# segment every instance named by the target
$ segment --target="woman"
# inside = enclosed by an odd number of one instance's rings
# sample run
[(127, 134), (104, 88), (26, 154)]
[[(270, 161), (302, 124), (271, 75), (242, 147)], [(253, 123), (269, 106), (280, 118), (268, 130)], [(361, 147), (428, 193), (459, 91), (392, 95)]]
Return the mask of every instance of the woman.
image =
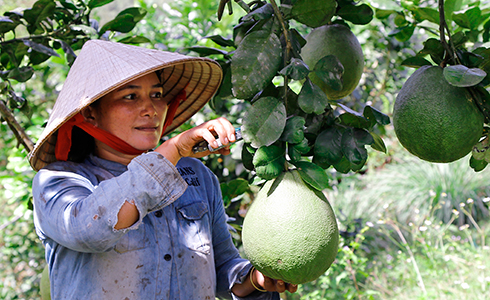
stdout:
[(229, 142), (235, 142), (234, 127), (224, 118), (218, 118), (179, 134), (157, 147), (160, 139), (187, 120), (213, 96), (220, 84), (222, 75), (219, 65), (211, 60), (97, 40), (85, 44), (71, 69), (54, 107), (47, 125), (30, 156), (30, 163), (37, 172), (33, 182), (34, 212), (36, 230), (46, 249), (53, 299), (211, 299), (218, 297), (238, 299), (279, 299), (278, 292), (295, 291), (297, 287), (264, 276), (239, 256), (229, 234), (217, 178), (197, 159), (211, 152), (193, 153), (192, 147), (203, 139), (216, 148), (219, 143), (228, 146), (215, 153), (229, 154)]

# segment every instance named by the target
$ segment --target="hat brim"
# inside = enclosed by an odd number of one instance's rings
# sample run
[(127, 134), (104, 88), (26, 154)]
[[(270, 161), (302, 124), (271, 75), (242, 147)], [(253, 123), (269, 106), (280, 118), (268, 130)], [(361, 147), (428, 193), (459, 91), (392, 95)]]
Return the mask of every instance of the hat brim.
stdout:
[[(55, 156), (55, 150), (58, 129), (67, 121), (81, 110), (110, 92), (138, 78), (157, 71), (162, 70), (163, 89), (166, 97), (173, 98), (185, 88), (187, 99), (179, 105), (172, 123), (168, 126), (163, 134), (167, 135), (188, 120), (212, 98), (221, 84), (222, 72), (220, 65), (209, 58), (191, 57), (175, 53), (160, 51), (122, 44), (98, 40), (91, 40), (86, 43), (69, 72), (67, 78), (55, 104), (47, 124), (34, 148), (29, 154), (29, 161), (33, 169), (37, 171), (43, 167), (57, 160)], [(96, 70), (101, 67), (109, 68), (106, 70)]]

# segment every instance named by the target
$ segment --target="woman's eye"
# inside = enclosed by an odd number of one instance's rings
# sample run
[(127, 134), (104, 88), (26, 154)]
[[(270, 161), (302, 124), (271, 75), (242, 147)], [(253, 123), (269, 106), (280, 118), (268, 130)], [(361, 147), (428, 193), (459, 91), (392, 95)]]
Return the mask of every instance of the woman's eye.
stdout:
[(161, 99), (163, 95), (161, 92), (156, 92), (151, 95), (152, 98)]
[(123, 98), (128, 100), (132, 100), (136, 99), (136, 94), (130, 94), (123, 97)]

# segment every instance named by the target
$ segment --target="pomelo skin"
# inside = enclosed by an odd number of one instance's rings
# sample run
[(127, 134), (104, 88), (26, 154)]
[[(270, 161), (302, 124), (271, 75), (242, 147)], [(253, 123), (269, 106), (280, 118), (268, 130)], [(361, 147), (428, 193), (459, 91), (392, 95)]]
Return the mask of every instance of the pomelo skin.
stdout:
[(316, 279), (324, 273), (333, 262), (338, 251), (339, 233), (335, 215), (327, 199), (322, 193), (311, 188), (303, 182), (297, 170), (282, 173), (277, 179), (269, 181), (262, 187), (247, 214), (244, 221), (242, 235), (243, 246), (246, 256), (256, 268), (266, 276), (293, 284), (305, 283)]
[(484, 117), (465, 88), (452, 86), (444, 79), (443, 68), (436, 66), (423, 66), (414, 72), (404, 84), (395, 101), (393, 115), (393, 124), (397, 137), (402, 145), (411, 153), (425, 161), (440, 163), (448, 163), (459, 159), (468, 154), (482, 136)]
[(335, 55), (340, 61), (344, 68), (344, 73), (342, 77), (343, 88), (338, 92), (330, 87), (312, 72), (308, 75), (312, 82), (319, 86), (325, 93), (330, 100), (335, 100), (340, 99), (352, 93), (357, 86), (361, 78), (364, 67), (364, 58), (361, 46), (356, 37), (347, 26), (336, 24), (320, 26), (310, 32), (305, 38), (307, 42), (302, 49), (301, 54), (303, 60), (312, 70), (320, 59), (328, 55)]
[(50, 288), (49, 269), (47, 264), (43, 270), (40, 283), (40, 295), (42, 300), (51, 300), (50, 292)]

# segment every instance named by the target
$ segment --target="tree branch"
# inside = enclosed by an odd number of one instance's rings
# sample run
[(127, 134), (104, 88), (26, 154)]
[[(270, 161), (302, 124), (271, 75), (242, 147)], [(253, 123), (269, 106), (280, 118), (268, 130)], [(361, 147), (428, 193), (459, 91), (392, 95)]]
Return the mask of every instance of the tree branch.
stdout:
[(31, 140), (27, 135), (24, 130), (15, 118), (15, 117), (8, 107), (6, 106), (4, 101), (0, 99), (0, 112), (1, 116), (5, 119), (10, 129), (11, 129), (19, 143), (23, 145), (27, 152), (31, 152), (34, 148), (34, 144)]

